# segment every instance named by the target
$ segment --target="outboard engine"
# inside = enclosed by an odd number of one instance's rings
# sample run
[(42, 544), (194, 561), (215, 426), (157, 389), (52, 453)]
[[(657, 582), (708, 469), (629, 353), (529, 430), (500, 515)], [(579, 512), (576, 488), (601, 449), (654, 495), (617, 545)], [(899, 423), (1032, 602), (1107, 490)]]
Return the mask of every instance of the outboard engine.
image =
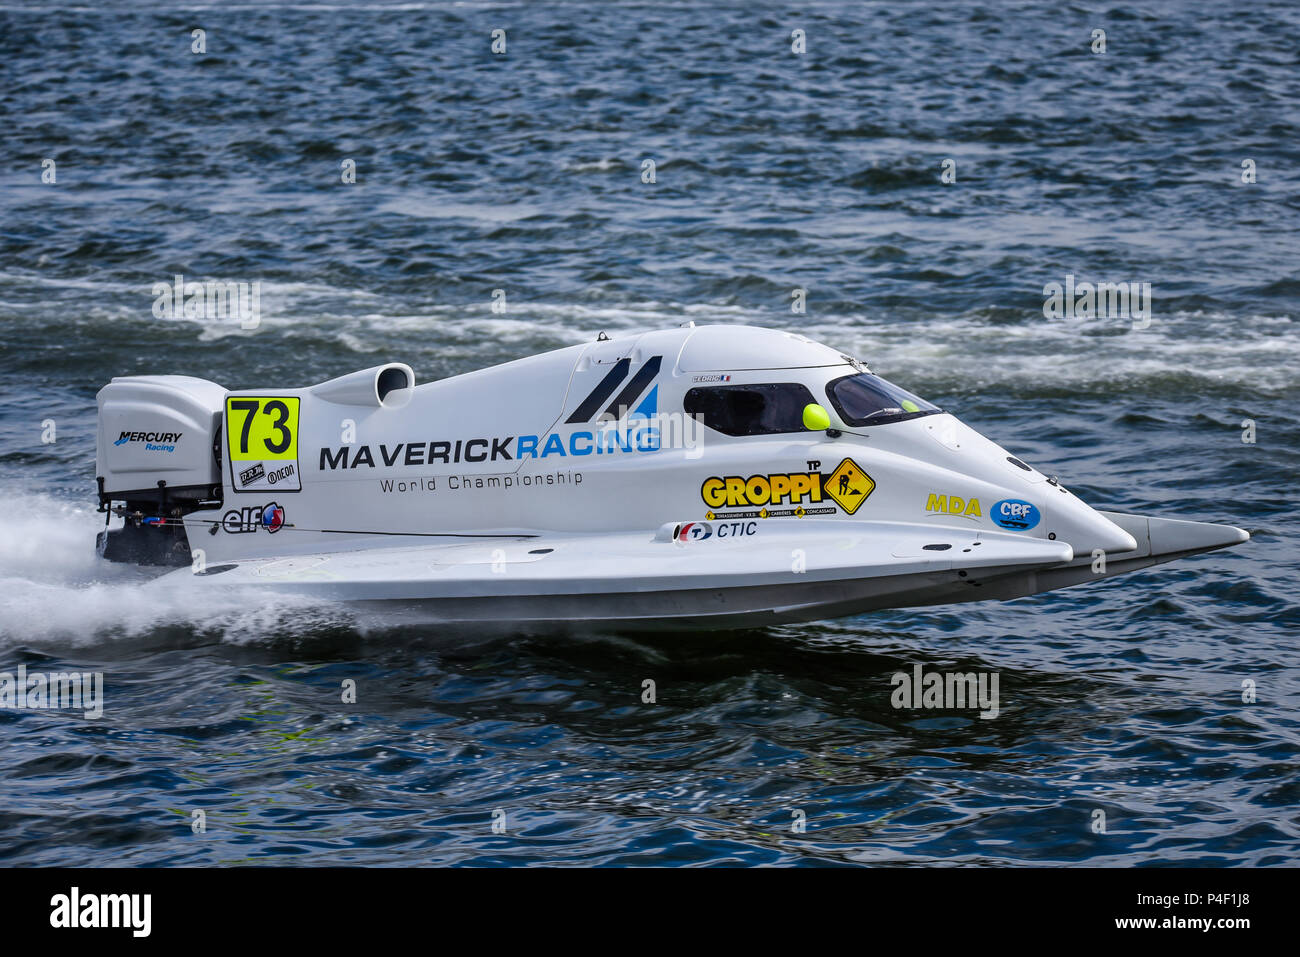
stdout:
[(123, 528), (101, 531), (96, 542), (100, 555), (111, 561), (157, 565), (188, 565), (191, 560), (183, 516), (200, 509), (218, 508), (222, 503), (221, 426), (225, 388), (209, 381), (184, 375), (117, 377), (99, 391), (96, 466), (100, 511), (106, 512), (106, 526), (114, 513), (124, 519)]

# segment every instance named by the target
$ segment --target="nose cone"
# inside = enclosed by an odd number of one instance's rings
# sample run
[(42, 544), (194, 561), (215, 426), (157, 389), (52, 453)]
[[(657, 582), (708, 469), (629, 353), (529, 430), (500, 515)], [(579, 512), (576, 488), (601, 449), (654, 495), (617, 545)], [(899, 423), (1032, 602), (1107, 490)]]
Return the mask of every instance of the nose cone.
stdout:
[[(949, 414), (941, 413), (882, 427), (871, 443), (908, 461), (900, 470), (918, 490), (936, 490), (930, 497), (938, 500), (943, 489), (958, 489), (963, 502), (979, 501), (982, 521), (1000, 531), (1069, 544), (1077, 556), (1090, 556), (1099, 549), (1108, 555), (1136, 551), (1140, 544), (1131, 533), (1089, 506), (1058, 483)], [(928, 513), (936, 510), (927, 504)], [(969, 508), (962, 517), (970, 517)]]
[[(1098, 549), (1110, 554), (1134, 551), (1139, 545), (1133, 535), (1086, 504), (1058, 483), (957, 420), (952, 420), (953, 440), (951, 447), (963, 454), (965, 470), (1006, 490), (1007, 498), (995, 503), (989, 518), (1001, 528), (1068, 543), (1077, 555), (1090, 555)], [(926, 423), (937, 431), (942, 423)], [(946, 444), (938, 434), (933, 434), (942, 444)]]
[(1109, 554), (1133, 551), (1139, 546), (1133, 535), (1069, 493), (1055, 490), (1045, 506), (1043, 520), (1044, 534), (1069, 543), (1077, 555), (1089, 555), (1099, 549)]
[(1112, 553), (1132, 551), (1137, 548), (1137, 542), (1133, 535), (1090, 508), (1093, 513), (1090, 534), (1094, 535), (1097, 543), (1092, 548), (1100, 548), (1108, 553)]

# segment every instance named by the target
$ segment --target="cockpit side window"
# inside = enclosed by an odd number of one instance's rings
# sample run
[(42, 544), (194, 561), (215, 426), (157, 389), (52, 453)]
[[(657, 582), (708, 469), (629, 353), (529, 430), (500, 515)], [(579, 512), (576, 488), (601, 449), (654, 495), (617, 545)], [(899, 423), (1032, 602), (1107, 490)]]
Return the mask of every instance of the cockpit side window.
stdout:
[(684, 399), (684, 408), (687, 414), (699, 416), (709, 428), (730, 436), (746, 436), (806, 431), (802, 418), (803, 408), (815, 401), (808, 387), (798, 383), (775, 383), (690, 388)]
[(839, 378), (828, 383), (826, 390), (831, 403), (847, 425), (857, 427), (876, 425), (905, 420), (943, 411), (936, 406), (873, 374), (863, 373)]

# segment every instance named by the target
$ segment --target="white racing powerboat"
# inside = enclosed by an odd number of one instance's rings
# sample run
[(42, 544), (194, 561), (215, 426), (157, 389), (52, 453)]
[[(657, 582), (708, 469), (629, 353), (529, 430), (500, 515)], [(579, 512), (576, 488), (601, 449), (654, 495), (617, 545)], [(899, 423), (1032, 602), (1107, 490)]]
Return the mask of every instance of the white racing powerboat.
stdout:
[(97, 476), (101, 509), (124, 522), (99, 534), (100, 553), (109, 560), (184, 566), (156, 580), (156, 588), (191, 578), (202, 587), (228, 591), (257, 590), (352, 602), (401, 618), (523, 627), (735, 628), (835, 617), (879, 609), (1019, 597), (1108, 577), (1248, 540), (1237, 527), (1094, 510), (1052, 479), (928, 402), (871, 373), (863, 362), (796, 334), (752, 326), (688, 326), (608, 338), (417, 386), (410, 366), (393, 362), (305, 388), (230, 391), (207, 380), (173, 375), (118, 377), (98, 393)]

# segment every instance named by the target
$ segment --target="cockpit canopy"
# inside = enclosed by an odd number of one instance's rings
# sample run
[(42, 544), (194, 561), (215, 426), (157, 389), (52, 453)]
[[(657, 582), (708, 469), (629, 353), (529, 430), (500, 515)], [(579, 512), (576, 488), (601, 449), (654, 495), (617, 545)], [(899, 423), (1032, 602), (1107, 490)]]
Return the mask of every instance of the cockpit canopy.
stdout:
[(698, 416), (707, 427), (730, 436), (747, 436), (805, 431), (802, 419), (803, 408), (816, 401), (807, 387), (799, 383), (771, 383), (690, 388), (683, 401), (686, 414)]
[[(821, 401), (802, 383), (786, 382), (704, 386), (689, 389), (684, 398), (684, 412), (699, 417), (708, 428), (730, 436), (747, 436), (804, 432), (803, 411), (806, 406)], [(871, 373), (861, 373), (834, 379), (826, 386), (826, 396), (844, 423), (851, 427), (875, 426), (909, 419), (941, 411), (938, 407)]]
[(874, 374), (861, 373), (832, 380), (827, 386), (827, 396), (846, 425), (861, 427), (900, 421), (942, 411), (938, 407)]

